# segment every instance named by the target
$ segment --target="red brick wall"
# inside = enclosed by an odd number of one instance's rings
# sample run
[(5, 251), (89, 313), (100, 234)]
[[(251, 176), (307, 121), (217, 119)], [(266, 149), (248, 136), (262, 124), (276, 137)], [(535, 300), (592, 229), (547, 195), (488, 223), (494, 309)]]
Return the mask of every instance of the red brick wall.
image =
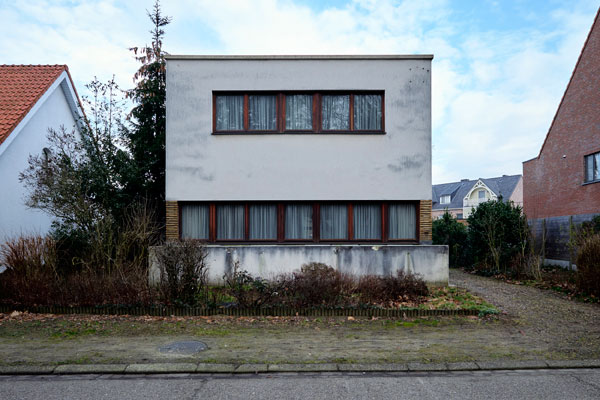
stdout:
[(523, 164), (523, 186), (524, 208), (529, 219), (543, 218), (557, 216), (600, 213), (600, 183), (583, 185), (585, 175), (584, 166), (584, 155), (600, 151), (600, 19), (597, 14), (586, 43), (538, 157)]

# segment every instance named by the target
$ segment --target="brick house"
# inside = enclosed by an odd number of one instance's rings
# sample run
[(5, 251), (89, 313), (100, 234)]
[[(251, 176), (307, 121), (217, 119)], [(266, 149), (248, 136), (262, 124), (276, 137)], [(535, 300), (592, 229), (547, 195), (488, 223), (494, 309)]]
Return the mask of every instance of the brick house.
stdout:
[(538, 156), (523, 163), (524, 208), (535, 235), (541, 237), (544, 224), (546, 232), (546, 263), (568, 265), (572, 262), (567, 244), (571, 225), (575, 225), (587, 220), (600, 213), (600, 27), (599, 10), (577, 62), (567, 87)]
[(481, 203), (487, 201), (501, 198), (506, 202), (510, 201), (519, 206), (523, 206), (523, 181), (521, 175), (504, 175), (500, 177), (490, 178), (480, 178), (476, 180), (472, 180), (464, 179), (459, 182), (455, 182), (433, 185), (432, 190), (432, 219), (440, 218), (447, 211), (452, 215), (459, 220), (466, 220), (469, 216), (474, 208)]
[(41, 154), (46, 145), (46, 136), (49, 128), (58, 129), (61, 125), (68, 129), (77, 128), (81, 115), (81, 106), (68, 70), (67, 65), (0, 65), (0, 205), (0, 242), (15, 236), (25, 234), (45, 234), (50, 227), (51, 217), (42, 211), (30, 209), (25, 206), (25, 189), (19, 181), (19, 173), (28, 166), (28, 158), (30, 154)]
[(206, 241), (212, 280), (218, 280), (237, 260), (251, 273), (262, 276), (296, 269), (306, 262), (322, 262), (351, 273), (389, 273), (401, 267), (422, 274), (427, 281), (446, 284), (448, 279), (447, 247), (431, 246), (431, 55), (353, 56), (212, 56), (168, 55), (167, 59), (166, 136), (167, 239), (190, 238)]

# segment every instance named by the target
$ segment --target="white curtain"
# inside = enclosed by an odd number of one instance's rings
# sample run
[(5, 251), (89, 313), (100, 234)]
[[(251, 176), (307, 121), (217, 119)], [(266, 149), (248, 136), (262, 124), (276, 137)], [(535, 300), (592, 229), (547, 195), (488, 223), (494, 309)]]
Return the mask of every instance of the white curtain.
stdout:
[(320, 235), (321, 239), (347, 239), (348, 228), (347, 213), (347, 206), (344, 204), (329, 204), (320, 206)]
[(243, 121), (244, 96), (239, 95), (229, 95), (225, 96), (216, 96), (216, 119), (217, 117), (216, 126), (217, 130), (226, 131), (243, 130), (244, 126)]
[(381, 239), (381, 206), (377, 204), (356, 204), (353, 208), (353, 216), (354, 238), (357, 239)]
[(256, 96), (249, 96), (248, 112), (249, 114), (249, 130), (275, 130), (277, 126), (276, 123), (276, 96), (270, 95), (258, 95)]
[(389, 239), (416, 239), (416, 208), (414, 204), (390, 204), (388, 209), (389, 217)]
[(249, 238), (254, 240), (259, 239), (277, 239), (277, 206), (268, 204), (264, 205), (249, 205)]
[(181, 235), (182, 239), (209, 239), (209, 209), (208, 205), (190, 204), (182, 204), (180, 209), (181, 213)]
[(245, 222), (244, 215), (245, 209), (244, 205), (217, 205), (216, 211), (217, 215), (217, 239), (228, 240), (239, 240), (244, 239), (244, 230)]
[(291, 130), (312, 130), (312, 102), (313, 98), (312, 95), (286, 95), (286, 129)]
[(285, 239), (312, 239), (313, 235), (313, 227), (312, 223), (313, 213), (313, 209), (312, 205), (287, 205), (285, 211)]
[(354, 95), (354, 130), (381, 130), (382, 112), (381, 95)]
[(349, 113), (350, 95), (324, 95), (322, 98), (322, 130), (349, 130)]

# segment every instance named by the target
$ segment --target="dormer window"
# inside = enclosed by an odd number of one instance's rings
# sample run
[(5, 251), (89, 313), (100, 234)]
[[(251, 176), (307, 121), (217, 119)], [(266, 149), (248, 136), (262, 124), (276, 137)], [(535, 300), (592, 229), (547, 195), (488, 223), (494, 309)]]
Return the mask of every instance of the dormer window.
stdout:
[(449, 204), (451, 201), (451, 196), (449, 195), (444, 195), (440, 197), (440, 204)]

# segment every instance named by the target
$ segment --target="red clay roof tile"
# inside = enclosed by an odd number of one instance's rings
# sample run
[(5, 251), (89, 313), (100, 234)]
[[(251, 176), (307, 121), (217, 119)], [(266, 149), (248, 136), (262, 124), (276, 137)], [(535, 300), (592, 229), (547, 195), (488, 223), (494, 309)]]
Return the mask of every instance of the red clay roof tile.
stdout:
[(0, 145), (9, 136), (12, 131), (63, 71), (68, 71), (67, 65), (0, 65)]

